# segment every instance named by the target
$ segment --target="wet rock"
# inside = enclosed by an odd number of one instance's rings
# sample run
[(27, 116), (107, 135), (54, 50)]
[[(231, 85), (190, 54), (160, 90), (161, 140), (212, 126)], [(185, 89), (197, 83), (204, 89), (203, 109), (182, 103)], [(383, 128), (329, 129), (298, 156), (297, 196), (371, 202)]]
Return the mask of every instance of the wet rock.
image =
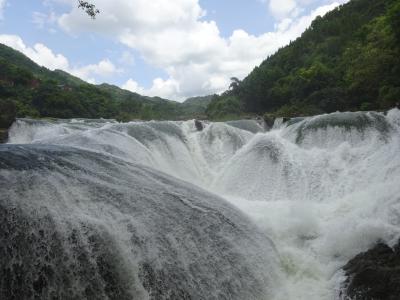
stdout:
[(194, 120), (195, 126), (197, 130), (198, 131), (202, 131), (204, 128), (204, 126), (202, 122), (198, 120)]
[(343, 299), (381, 300), (397, 300), (400, 296), (400, 243), (396, 245), (393, 249), (383, 243), (379, 243), (374, 247), (366, 252), (359, 254), (347, 263), (343, 269), (346, 273), (347, 279), (344, 285)]
[(5, 143), (7, 142), (8, 138), (8, 130), (6, 129), (0, 129), (0, 144)]
[(16, 114), (16, 110), (14, 102), (12, 100), (8, 100), (0, 99), (0, 128), (9, 128), (15, 120)]
[(272, 128), (274, 124), (275, 120), (275, 117), (271, 116), (273, 115), (266, 114), (264, 116), (264, 121), (267, 127), (268, 125), (268, 128)]

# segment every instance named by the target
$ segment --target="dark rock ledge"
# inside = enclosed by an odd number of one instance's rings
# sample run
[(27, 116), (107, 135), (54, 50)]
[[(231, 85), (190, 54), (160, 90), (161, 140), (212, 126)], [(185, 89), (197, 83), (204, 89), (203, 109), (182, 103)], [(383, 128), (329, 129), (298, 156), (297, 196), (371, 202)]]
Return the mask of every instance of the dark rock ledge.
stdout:
[(0, 127), (0, 144), (5, 143), (7, 142), (8, 138), (8, 130), (6, 129), (1, 129)]
[(400, 299), (400, 241), (393, 249), (383, 243), (379, 243), (369, 250), (356, 256), (347, 263), (343, 269), (346, 273), (347, 279), (344, 284), (344, 289), (340, 299), (365, 300), (396, 300)]

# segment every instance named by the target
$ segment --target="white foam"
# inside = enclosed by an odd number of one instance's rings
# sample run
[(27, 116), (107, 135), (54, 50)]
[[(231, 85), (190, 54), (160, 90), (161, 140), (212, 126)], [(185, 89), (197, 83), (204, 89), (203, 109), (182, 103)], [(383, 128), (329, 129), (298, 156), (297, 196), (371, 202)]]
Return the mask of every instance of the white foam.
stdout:
[(24, 141), (28, 142), (65, 144), (108, 153), (124, 159), (138, 162), (206, 188), (226, 198), (250, 216), (276, 244), (286, 276), (286, 283), (279, 293), (277, 299), (334, 299), (341, 277), (340, 269), (349, 259), (358, 253), (366, 250), (379, 240), (393, 245), (400, 235), (400, 110), (394, 109), (386, 115), (375, 113), (352, 113), (325, 115), (301, 120), (293, 124), (281, 124), (272, 131), (265, 133), (253, 133), (221, 123), (210, 123), (201, 133), (196, 130), (192, 121), (182, 122), (143, 122), (123, 124), (106, 124), (71, 128), (71, 123), (58, 123), (54, 125), (34, 125), (22, 120), (18, 126), (13, 126), (10, 139), (12, 143)]

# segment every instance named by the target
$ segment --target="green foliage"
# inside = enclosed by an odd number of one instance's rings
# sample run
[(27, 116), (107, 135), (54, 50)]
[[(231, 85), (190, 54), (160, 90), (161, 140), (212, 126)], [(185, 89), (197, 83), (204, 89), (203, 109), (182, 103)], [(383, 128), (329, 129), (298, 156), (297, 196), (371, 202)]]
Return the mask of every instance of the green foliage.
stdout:
[(270, 118), (276, 118), (280, 117), (289, 118), (300, 117), (304, 117), (321, 114), (324, 113), (322, 110), (315, 106), (311, 104), (303, 103), (295, 103), (291, 104), (288, 104), (284, 105), (274, 112), (272, 113), (267, 113), (263, 116), (267, 116)]
[(389, 25), (390, 25), (397, 40), (397, 42), (400, 42), (400, 2), (398, 2), (393, 5), (389, 8), (387, 16)]
[[(3, 126), (8, 126), (9, 122), (3, 120), (12, 120), (16, 117), (44, 117), (67, 118), (114, 118), (121, 121), (128, 121), (136, 119), (148, 120), (153, 119), (183, 119), (204, 117), (204, 112), (207, 105), (210, 101), (210, 97), (202, 97), (194, 98), (182, 104), (157, 97), (147, 97), (121, 89), (112, 85), (104, 84), (97, 86), (89, 84), (65, 72), (58, 70), (53, 71), (40, 67), (22, 54), (6, 46), (0, 44), (0, 100), (3, 106), (0, 106), (0, 118)], [(11, 103), (14, 108), (10, 111)]]
[(222, 96), (215, 95), (212, 99), (206, 110), (206, 114), (210, 119), (214, 120), (235, 119), (239, 116), (243, 115), (243, 105), (241, 101), (234, 95)]
[[(283, 116), (294, 116), (348, 110), (371, 110), (388, 109), (400, 100), (400, 0), (353, 0), (330, 12), (323, 17), (317, 17), (301, 37), (265, 60), (260, 66), (255, 68), (242, 82), (234, 81), (234, 86), (211, 104), (214, 109), (208, 109), (210, 118), (216, 114), (215, 109), (220, 101), (224, 111), (228, 112), (229, 99), (233, 96), (240, 102), (244, 112), (259, 114), (269, 112)], [(234, 105), (240, 107), (235, 100)]]
[(184, 102), (181, 104), (182, 116), (188, 116), (192, 118), (201, 119), (205, 119), (206, 117), (205, 111), (215, 95), (208, 95), (210, 96), (197, 97), (193, 97), (188, 99)]
[(1, 110), (0, 119), (0, 128), (8, 128), (13, 122), (15, 118), (16, 110), (16, 108), (14, 102), (10, 99), (0, 99), (0, 112)]

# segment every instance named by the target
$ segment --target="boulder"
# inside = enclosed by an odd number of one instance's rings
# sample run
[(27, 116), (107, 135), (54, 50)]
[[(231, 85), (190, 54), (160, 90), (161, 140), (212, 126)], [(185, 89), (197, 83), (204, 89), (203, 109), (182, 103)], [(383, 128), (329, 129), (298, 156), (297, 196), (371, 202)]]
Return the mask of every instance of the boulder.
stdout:
[(272, 128), (274, 124), (275, 120), (275, 117), (269, 114), (265, 114), (263, 118), (265, 123), (268, 128)]
[(8, 100), (0, 99), (0, 128), (9, 128), (15, 120), (16, 114), (16, 108), (14, 103), (12, 100)]
[(204, 128), (204, 126), (202, 122), (198, 120), (194, 120), (195, 126), (197, 130), (198, 131), (202, 131)]
[(343, 294), (351, 299), (376, 300), (395, 300), (399, 299), (400, 293), (400, 242), (393, 249), (383, 243), (379, 243), (375, 246), (366, 252), (357, 255), (346, 264), (344, 268), (347, 278), (344, 284), (344, 289)]
[(8, 130), (6, 129), (0, 129), (0, 144), (5, 143), (7, 142), (8, 138)]

